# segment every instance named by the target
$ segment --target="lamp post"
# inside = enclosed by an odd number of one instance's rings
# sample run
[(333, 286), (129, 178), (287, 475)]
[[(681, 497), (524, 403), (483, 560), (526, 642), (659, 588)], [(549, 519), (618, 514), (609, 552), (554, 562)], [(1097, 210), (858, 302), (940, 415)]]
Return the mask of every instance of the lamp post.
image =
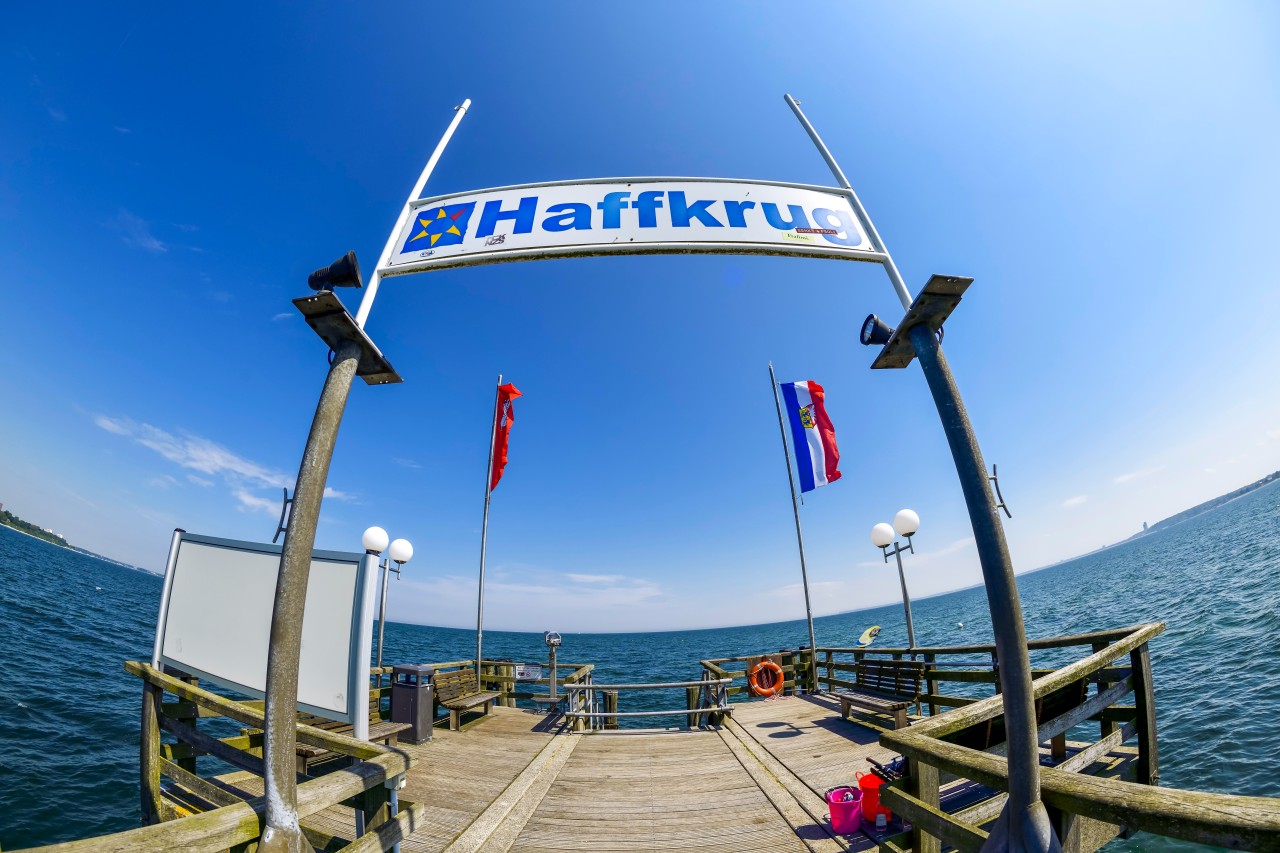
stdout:
[[(376, 667), (382, 668), (385, 622), (385, 614), (389, 575), (393, 571), (399, 579), (403, 565), (413, 557), (413, 547), (407, 540), (400, 538), (388, 543), (389, 535), (382, 527), (372, 526), (364, 531), (362, 538), (362, 545), (369, 554), (381, 555), (384, 550), (388, 555), (380, 560), (380, 567), (383, 571), (379, 612), (379, 629)], [(390, 567), (392, 562), (396, 564), (395, 568)]]
[[(895, 515), (892, 527), (887, 523), (876, 524), (871, 531), (871, 539), (874, 545), (881, 548), (886, 564), (891, 554), (896, 557), (902, 593), (908, 637), (908, 648), (915, 648), (915, 641), (910, 602), (906, 584), (901, 555), (904, 550), (914, 553), (912, 537), (919, 527), (919, 515), (912, 510), (903, 508)], [(905, 548), (899, 543), (894, 541), (895, 533), (906, 537), (907, 543)], [(888, 550), (892, 543), (893, 551)]]

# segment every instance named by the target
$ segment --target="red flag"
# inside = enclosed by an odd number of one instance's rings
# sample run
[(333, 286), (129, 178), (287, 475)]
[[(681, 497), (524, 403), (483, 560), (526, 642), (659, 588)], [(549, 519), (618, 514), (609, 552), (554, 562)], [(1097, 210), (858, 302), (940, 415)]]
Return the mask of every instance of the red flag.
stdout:
[(523, 395), (512, 383), (499, 386), (495, 415), (491, 482), (489, 489), (493, 490), (501, 479), (507, 461), (508, 441), (510, 429), (514, 419), (513, 400)]

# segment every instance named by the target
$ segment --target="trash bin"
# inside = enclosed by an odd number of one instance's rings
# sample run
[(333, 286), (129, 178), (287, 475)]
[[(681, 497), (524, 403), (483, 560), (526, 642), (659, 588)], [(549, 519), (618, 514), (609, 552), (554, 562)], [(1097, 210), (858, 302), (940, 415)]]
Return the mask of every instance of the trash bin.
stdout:
[(434, 668), (426, 665), (394, 665), (392, 677), (391, 722), (409, 723), (412, 727), (400, 735), (398, 739), (415, 745), (432, 740), (433, 707), (433, 690)]

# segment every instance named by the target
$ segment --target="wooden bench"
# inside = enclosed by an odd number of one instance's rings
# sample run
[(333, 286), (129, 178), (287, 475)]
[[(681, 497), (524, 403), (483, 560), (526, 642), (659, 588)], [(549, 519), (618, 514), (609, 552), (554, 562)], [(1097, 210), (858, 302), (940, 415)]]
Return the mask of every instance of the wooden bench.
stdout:
[(480, 692), (474, 669), (463, 669), (454, 671), (436, 674), (434, 679), (435, 697), (439, 704), (450, 711), (450, 729), (455, 731), (459, 729), (460, 715), (464, 712), (483, 706), (482, 714), (489, 714), (493, 701), (501, 695), (496, 692)]
[[(382, 720), (379, 705), (379, 690), (370, 693), (368, 732), (368, 741), (384, 743), (389, 746), (397, 743), (399, 733), (412, 728), (410, 723), (398, 723)], [(295, 749), (296, 768), (297, 772), (309, 775), (313, 765), (332, 760), (343, 755), (321, 747), (297, 742)], [(337, 734), (354, 736), (353, 725), (299, 712), (296, 722)], [(243, 728), (240, 734), (247, 735), (261, 734), (263, 730), (255, 728)]]
[(866, 710), (893, 715), (895, 729), (905, 728), (907, 724), (907, 708), (919, 699), (925, 666), (923, 662), (896, 660), (861, 660), (855, 666), (856, 688), (835, 693), (841, 704), (842, 717), (848, 719), (854, 705)]

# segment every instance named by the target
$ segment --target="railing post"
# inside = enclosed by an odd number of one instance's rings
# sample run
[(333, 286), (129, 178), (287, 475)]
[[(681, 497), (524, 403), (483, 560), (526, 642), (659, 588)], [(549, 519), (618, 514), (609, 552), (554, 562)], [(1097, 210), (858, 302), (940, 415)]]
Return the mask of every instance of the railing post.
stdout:
[(161, 742), (159, 723), (160, 706), (163, 698), (163, 689), (144, 680), (141, 713), (140, 755), (140, 789), (141, 821), (144, 826), (161, 822), (160, 755), (159, 751)]
[[(189, 715), (175, 716), (174, 720), (185, 723), (195, 729), (196, 722), (200, 721), (200, 708), (195, 707)], [(196, 756), (181, 758), (173, 763), (184, 769), (196, 773)], [(188, 675), (184, 672), (177, 677), (187, 684), (194, 686), (200, 686), (200, 680), (194, 675)]]
[[(605, 708), (606, 714), (616, 715), (618, 710), (618, 691), (614, 690), (603, 691)], [(615, 716), (608, 716), (604, 718), (604, 724), (603, 728), (607, 730), (614, 730), (618, 729), (618, 718)]]
[(1155, 785), (1159, 784), (1158, 751), (1156, 729), (1156, 715), (1149, 647), (1145, 643), (1130, 654), (1135, 702), (1139, 757), (1136, 780), (1141, 784)]
[[(929, 652), (924, 654), (925, 663), (928, 670), (931, 673), (935, 671), (936, 653)], [(931, 677), (926, 679), (926, 688), (930, 696), (938, 695), (938, 681)], [(928, 703), (929, 715), (931, 717), (937, 715), (937, 706), (932, 700)]]
[[(938, 768), (918, 760), (911, 759), (909, 765), (908, 791), (911, 795), (933, 809), (940, 809), (940, 781)], [(918, 825), (914, 825), (911, 834), (912, 853), (941, 853), (941, 843), (940, 839), (922, 830)]]
[(367, 790), (357, 798), (360, 810), (363, 815), (363, 824), (366, 833), (372, 831), (386, 821), (390, 817), (389, 804), (390, 791), (382, 784), (377, 784)]
[(826, 676), (826, 686), (828, 691), (832, 690), (832, 682), (834, 670), (833, 668), (834, 660), (834, 653), (830, 650), (825, 650), (824, 653)]
[[(1117, 723), (1112, 720), (1108, 720), (1104, 718), (1100, 723), (1100, 736), (1105, 737), (1113, 733), (1117, 727)], [(1107, 648), (1108, 643), (1104, 641), (1099, 641), (1092, 644), (1093, 653), (1097, 653)], [(1097, 693), (1102, 693), (1110, 686), (1111, 682), (1099, 680), (1096, 687)]]
[[(689, 686), (685, 688), (686, 690), (686, 706), (689, 711), (693, 712), (697, 711), (699, 703), (699, 692), (700, 688), (693, 686)], [(693, 729), (698, 727), (700, 719), (700, 715), (696, 713), (690, 713), (687, 718), (687, 724), (689, 729)]]
[[(587, 700), (587, 694), (585, 689), (582, 685), (575, 684), (571, 689), (573, 693), (570, 703), (570, 707), (573, 708), (581, 714), (589, 710), (586, 706)], [(573, 730), (576, 732), (582, 732), (586, 727), (588, 719), (582, 716), (575, 716), (573, 723)]]

